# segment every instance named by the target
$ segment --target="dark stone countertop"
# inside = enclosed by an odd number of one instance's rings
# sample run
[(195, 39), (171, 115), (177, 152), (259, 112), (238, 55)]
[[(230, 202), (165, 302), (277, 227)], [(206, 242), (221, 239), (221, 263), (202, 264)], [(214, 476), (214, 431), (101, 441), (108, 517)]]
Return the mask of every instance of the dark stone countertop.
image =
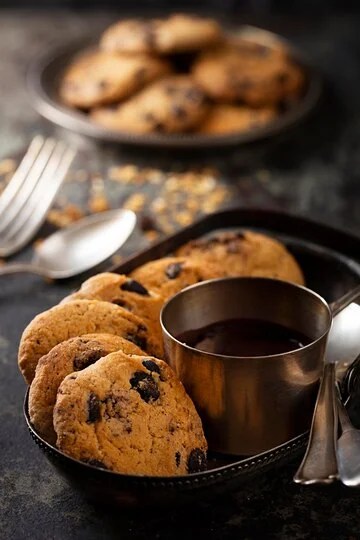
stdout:
[[(22, 417), (22, 403), (25, 387), (16, 365), (17, 346), (22, 330), (35, 314), (54, 304), (77, 283), (48, 284), (36, 277), (20, 276), (0, 280), (0, 539), (180, 538), (197, 536), (212, 538), (339, 538), (354, 539), (360, 536), (359, 492), (336, 485), (326, 488), (304, 488), (294, 485), (291, 480), (296, 464), (287, 465), (256, 481), (247, 490), (189, 508), (136, 513), (113, 511), (105, 505), (100, 508), (88, 503), (62, 480), (31, 441)], [(139, 151), (101, 147), (57, 131), (58, 135), (66, 137), (79, 147), (79, 155), (74, 167), (85, 168), (96, 174), (106, 171), (109, 166), (121, 163), (136, 163), (168, 169), (181, 167), (185, 170), (199, 164), (219, 168), (222, 181), (232, 192), (231, 204), (271, 207), (290, 211), (360, 233), (359, 195), (360, 191), (360, 46), (359, 17), (350, 14), (316, 18), (253, 18), (249, 21), (283, 33), (304, 49), (313, 64), (321, 70), (326, 80), (324, 99), (316, 112), (308, 121), (277, 141), (231, 152), (214, 151), (192, 156), (151, 151)], [(18, 151), (38, 131), (49, 133), (55, 131), (32, 110), (24, 86), (24, 74), (29, 61), (53, 41), (64, 41), (82, 34), (99, 32), (114, 16), (87, 12), (28, 12), (0, 11), (0, 86), (2, 99), (0, 105), (0, 155), (4, 156)], [(78, 197), (77, 187), (70, 183), (66, 188), (69, 199)], [(139, 235), (127, 248), (128, 252), (139, 248)], [(30, 256), (28, 248), (18, 259)]]

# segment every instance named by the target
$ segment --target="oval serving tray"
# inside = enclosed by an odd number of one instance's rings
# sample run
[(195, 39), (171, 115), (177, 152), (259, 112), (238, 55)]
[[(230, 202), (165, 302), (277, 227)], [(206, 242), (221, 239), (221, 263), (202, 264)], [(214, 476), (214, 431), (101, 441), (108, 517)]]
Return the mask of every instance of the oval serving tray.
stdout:
[(94, 39), (56, 48), (36, 59), (30, 67), (28, 74), (28, 87), (34, 106), (41, 115), (55, 124), (75, 132), (103, 141), (116, 143), (146, 146), (190, 149), (217, 146), (229, 146), (249, 143), (272, 137), (285, 131), (305, 117), (316, 105), (321, 93), (321, 77), (307, 62), (301, 52), (285, 39), (271, 32), (250, 26), (243, 26), (234, 33), (237, 37), (244, 37), (260, 44), (284, 44), (290, 52), (291, 57), (304, 69), (307, 81), (306, 91), (299, 101), (266, 126), (252, 129), (246, 132), (219, 135), (179, 134), (164, 135), (158, 134), (134, 134), (127, 132), (112, 131), (97, 125), (89, 119), (85, 113), (67, 107), (60, 102), (57, 91), (60, 79), (65, 68), (77, 54), (94, 47)]
[(24, 414), (28, 428), (33, 439), (49, 460), (63, 477), (74, 487), (82, 492), (88, 497), (101, 503), (106, 500), (108, 504), (123, 506), (154, 506), (187, 503), (206, 499), (217, 496), (224, 492), (240, 487), (255, 476), (265, 472), (280, 462), (284, 463), (297, 455), (304, 447), (307, 440), (307, 433), (302, 434), (279, 446), (261, 454), (240, 460), (233, 457), (209, 455), (209, 467), (207, 471), (178, 477), (156, 477), (128, 475), (118, 473), (99, 468), (76, 460), (64, 454), (40, 437), (31, 424), (28, 411), (28, 389), (24, 402)]
[[(258, 455), (243, 459), (232, 456), (210, 455), (209, 466), (207, 471), (182, 477), (152, 477), (125, 475), (101, 469), (70, 458), (43, 440), (32, 427), (28, 412), (28, 392), (24, 402), (24, 414), (31, 436), (56, 468), (74, 487), (93, 499), (101, 502), (105, 500), (110, 503), (121, 506), (165, 505), (194, 502), (219, 495), (230, 490), (246, 490), (246, 484), (251, 480), (273, 469), (276, 465), (280, 466), (295, 459), (305, 447), (307, 439), (307, 433), (302, 434), (287, 442)], [(329, 302), (339, 297), (360, 282), (360, 239), (352, 235), (303, 218), (268, 210), (246, 209), (234, 209), (210, 215), (109, 270), (126, 273), (155, 258), (169, 254), (188, 240), (208, 234), (220, 229), (253, 228), (281, 238), (299, 261), (305, 273), (307, 284), (326, 298)], [(357, 401), (355, 394), (350, 397), (350, 406)]]

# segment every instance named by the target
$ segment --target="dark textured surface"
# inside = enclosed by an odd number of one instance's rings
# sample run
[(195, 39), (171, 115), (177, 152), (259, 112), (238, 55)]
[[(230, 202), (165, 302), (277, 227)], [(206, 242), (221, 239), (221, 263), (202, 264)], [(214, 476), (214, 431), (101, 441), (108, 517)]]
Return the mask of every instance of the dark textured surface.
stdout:
[[(165, 538), (203, 537), (212, 538), (339, 538), (354, 539), (360, 537), (360, 521), (359, 492), (337, 486), (319, 489), (298, 487), (291, 482), (296, 463), (276, 470), (240, 493), (187, 509), (131, 513), (110, 510), (107, 506), (95, 507), (79, 496), (60, 479), (32, 442), (26, 430), (21, 411), (25, 386), (17, 370), (16, 351), (21, 331), (36, 313), (56, 303), (74, 284), (49, 285), (34, 277), (1, 278), (0, 292), (0, 539)], [(76, 165), (100, 172), (113, 163), (127, 162), (146, 163), (167, 168), (182, 166), (185, 170), (193, 161), (219, 166), (225, 182), (232, 185), (236, 195), (232, 204), (260, 205), (289, 210), (360, 233), (359, 197), (360, 193), (360, 72), (359, 68), (360, 48), (359, 19), (351, 14), (336, 17), (251, 20), (287, 35), (305, 50), (314, 64), (320, 68), (326, 77), (328, 89), (322, 105), (314, 117), (283, 140), (249, 149), (240, 149), (230, 154), (212, 152), (196, 156), (170, 156), (158, 152), (97, 148), (74, 137), (69, 140), (82, 148)], [(27, 101), (22, 79), (29, 59), (53, 40), (62, 40), (102, 28), (111, 17), (97, 14), (45, 13), (37, 14), (2, 12), (0, 16), (0, 82), (1, 94), (0, 153), (5, 156), (21, 147), (35, 131), (51, 132), (53, 128), (40, 120)], [(135, 239), (128, 249), (135, 250), (141, 245)]]

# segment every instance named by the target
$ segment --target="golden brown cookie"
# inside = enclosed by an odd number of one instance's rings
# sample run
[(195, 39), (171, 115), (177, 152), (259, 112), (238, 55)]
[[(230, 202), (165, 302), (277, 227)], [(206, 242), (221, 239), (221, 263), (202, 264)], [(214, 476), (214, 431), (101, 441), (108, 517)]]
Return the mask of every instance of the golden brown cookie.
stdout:
[(192, 261), (185, 257), (165, 257), (150, 262), (143, 265), (134, 270), (131, 274), (132, 278), (142, 283), (146, 286), (155, 291), (166, 300), (188, 286), (205, 280), (214, 278), (220, 275), (216, 273), (216, 269), (215, 265), (211, 265), (207, 266), (198, 264), (194, 261)]
[(220, 276), (252, 276), (276, 278), (304, 285), (304, 279), (301, 269), (294, 258), (282, 243), (265, 235), (249, 231), (242, 232), (229, 232), (219, 233), (210, 237), (192, 241), (184, 245), (176, 252), (179, 257), (189, 257), (194, 263), (203, 267), (211, 266), (216, 268)]
[(66, 376), (71, 373), (82, 370), (112, 352), (120, 350), (124, 353), (141, 355), (145, 354), (139, 347), (127, 340), (118, 336), (109, 334), (90, 334), (79, 337), (72, 338), (57, 345), (46, 355), (40, 358), (36, 368), (35, 377), (31, 385), (29, 393), (29, 411), (31, 422), (39, 434), (49, 443), (55, 444), (56, 436), (53, 427), (53, 409), (55, 405), (58, 387)]
[(110, 51), (138, 53), (142, 52), (173, 53), (199, 50), (203, 48), (218, 42), (222, 39), (222, 32), (220, 26), (215, 20), (191, 15), (175, 14), (163, 19), (134, 19), (122, 20), (110, 26), (104, 33), (99, 44), (105, 50)]
[(160, 348), (155, 336), (152, 336), (143, 320), (123, 308), (109, 303), (92, 300), (77, 300), (72, 302), (58, 305), (36, 316), (29, 324), (22, 335), (19, 347), (18, 360), (19, 367), (27, 383), (31, 383), (35, 375), (35, 370), (39, 359), (46, 354), (56, 345), (73, 337), (94, 333), (104, 333), (115, 334), (131, 341), (147, 352), (157, 354)]
[[(78, 291), (65, 298), (62, 302), (85, 299), (107, 301), (122, 307), (143, 319), (151, 334), (156, 337), (157, 341), (162, 345), (162, 337), (160, 323), (160, 312), (164, 301), (162, 297), (143, 286), (142, 284), (124, 275), (109, 272), (98, 274), (90, 278), (83, 283)], [(163, 356), (162, 348), (159, 352), (161, 357)]]
[(118, 54), (97, 51), (83, 54), (68, 67), (61, 82), (59, 92), (61, 100), (68, 105), (85, 109), (104, 104), (117, 102), (133, 94), (147, 84), (155, 79), (165, 75), (171, 71), (170, 65), (165, 61), (149, 55), (134, 55)]
[(207, 444), (204, 436), (200, 419), (191, 400), (173, 371), (166, 363), (151, 357), (125, 355), (120, 352), (115, 352), (83, 370), (66, 377), (59, 387), (54, 414), (54, 427), (57, 434), (57, 445), (59, 449), (74, 458), (99, 467), (126, 474), (161, 476), (181, 475), (206, 469)]
[(302, 70), (289, 59), (282, 49), (275, 49), (261, 45), (249, 46), (249, 42), (238, 40), (202, 53), (193, 65), (192, 74), (195, 80), (206, 93), (216, 101), (223, 101), (228, 102), (241, 101), (253, 107), (272, 106), (285, 101), (291, 101), (299, 96), (304, 85), (304, 75)]
[(244, 106), (240, 106), (224, 104), (219, 104), (211, 107), (210, 111), (196, 131), (203, 134), (215, 135), (249, 131), (264, 126), (270, 122), (276, 115), (275, 109), (269, 107), (267, 108), (255, 109)]
[(115, 107), (102, 107), (91, 111), (91, 118), (99, 124), (109, 129), (118, 131), (140, 133), (175, 133), (189, 131), (198, 125), (206, 113), (208, 106), (203, 92), (189, 76), (185, 75), (168, 76), (150, 85), (126, 102)]

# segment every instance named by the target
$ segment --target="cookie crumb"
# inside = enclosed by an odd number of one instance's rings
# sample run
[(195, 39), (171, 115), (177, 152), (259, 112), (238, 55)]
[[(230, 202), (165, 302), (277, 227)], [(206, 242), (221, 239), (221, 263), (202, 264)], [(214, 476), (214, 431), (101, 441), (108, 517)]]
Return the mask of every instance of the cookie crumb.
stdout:
[(14, 172), (16, 168), (16, 161), (13, 159), (7, 158), (0, 161), (0, 176), (9, 174)]
[(84, 213), (78, 205), (72, 204), (67, 204), (64, 208), (60, 209), (51, 209), (48, 213), (47, 217), (47, 221), (51, 224), (59, 228), (62, 228), (84, 217)]
[(88, 206), (91, 213), (98, 213), (106, 211), (110, 209), (110, 206), (105, 194), (95, 194), (90, 197), (90, 198), (88, 202)]
[(146, 196), (142, 193), (135, 193), (129, 197), (125, 202), (123, 205), (123, 208), (137, 212), (142, 210), (144, 206), (146, 201)]

